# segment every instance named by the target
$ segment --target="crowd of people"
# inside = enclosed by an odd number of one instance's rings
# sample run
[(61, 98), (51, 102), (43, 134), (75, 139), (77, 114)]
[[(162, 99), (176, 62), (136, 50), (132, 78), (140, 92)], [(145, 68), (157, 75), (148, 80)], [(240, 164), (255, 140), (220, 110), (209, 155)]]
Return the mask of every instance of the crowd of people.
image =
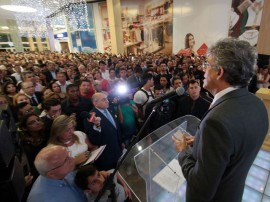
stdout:
[[(54, 197), (60, 201), (71, 198), (75, 201), (90, 201), (100, 190), (104, 181), (110, 170), (115, 168), (119, 159), (123, 153), (123, 149), (129, 146), (133, 138), (149, 116), (154, 106), (152, 100), (183, 87), (186, 93), (163, 101), (152, 115), (150, 123), (144, 134), (146, 135), (163, 125), (177, 118), (187, 115), (192, 115), (201, 119), (209, 108), (213, 96), (203, 88), (204, 69), (207, 65), (205, 56), (192, 55), (170, 55), (147, 53), (139, 55), (123, 55), (70, 53), (47, 52), (1, 53), (0, 60), (0, 82), (1, 88), (0, 105), (8, 105), (12, 110), (20, 140), (21, 153), (25, 153), (29, 163), (29, 171), (25, 177), (27, 184), (23, 200), (34, 201), (47, 201)], [(90, 153), (102, 145), (107, 145), (99, 158), (87, 169), (81, 166), (88, 158)], [(130, 191), (122, 180), (117, 177), (118, 194), (122, 201), (131, 199)], [(268, 70), (265, 77), (258, 79), (258, 84), (269, 79)]]

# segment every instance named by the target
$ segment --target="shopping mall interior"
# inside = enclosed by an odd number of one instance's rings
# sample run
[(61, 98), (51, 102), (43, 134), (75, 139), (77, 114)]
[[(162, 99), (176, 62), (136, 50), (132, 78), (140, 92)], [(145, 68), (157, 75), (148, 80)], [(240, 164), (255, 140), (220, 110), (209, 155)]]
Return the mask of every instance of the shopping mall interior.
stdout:
[[(0, 56), (6, 52), (44, 53), (48, 52), (93, 54), (98, 53), (120, 56), (142, 56), (150, 53), (171, 55), (184, 54), (190, 51), (196, 55), (203, 55), (211, 45), (221, 38), (232, 37), (247, 41), (255, 47), (260, 57), (267, 58), (269, 65), (270, 45), (270, 0), (206, 0), (202, 1), (192, 0), (0, 0)], [(133, 201), (151, 201), (155, 202), (174, 201), (185, 201), (185, 189), (186, 183), (181, 173), (176, 175), (176, 183), (178, 188), (174, 190), (159, 184), (160, 182), (153, 180), (158, 175), (151, 173), (150, 162), (158, 166), (160, 170), (167, 168), (170, 163), (173, 168), (175, 162), (171, 159), (177, 159), (177, 154), (173, 147), (168, 149), (167, 145), (158, 153), (153, 144), (150, 148), (148, 140), (143, 140), (134, 146), (134, 148), (124, 161), (120, 170), (120, 174), (133, 192)], [(263, 145), (250, 169), (247, 177), (242, 202), (270, 202), (270, 132), (269, 130)], [(10, 127), (9, 131), (2, 130), (0, 136), (0, 167), (1, 177), (20, 173), (20, 163), (14, 160), (13, 166), (6, 166), (14, 152), (9, 151), (15, 148), (7, 148), (4, 141), (11, 141), (2, 137), (3, 133), (14, 133), (13, 123), (8, 114), (3, 115), (0, 108), (0, 120), (6, 120)], [(0, 193), (5, 192), (15, 196), (13, 201), (19, 201), (18, 197), (25, 186), (11, 175), (8, 180), (0, 181)], [(269, 89), (260, 89), (256, 94), (264, 103), (268, 111), (269, 123), (270, 121), (270, 96)], [(172, 122), (170, 126), (166, 126), (152, 134), (153, 138), (169, 136), (177, 126)], [(192, 46), (186, 44), (185, 38), (188, 33), (192, 33), (194, 42)], [(169, 159), (161, 159), (162, 153), (170, 154)], [(0, 201), (12, 201), (2, 199), (0, 195)], [(150, 192), (153, 196), (149, 197), (147, 192)], [(154, 177), (149, 180), (148, 175)], [(176, 121), (177, 125), (183, 123)]]

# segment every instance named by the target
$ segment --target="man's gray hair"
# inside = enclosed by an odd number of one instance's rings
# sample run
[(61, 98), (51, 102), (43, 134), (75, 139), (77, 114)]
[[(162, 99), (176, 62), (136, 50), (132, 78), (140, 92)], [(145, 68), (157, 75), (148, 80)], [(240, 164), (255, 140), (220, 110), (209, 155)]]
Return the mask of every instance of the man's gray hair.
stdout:
[(21, 76), (23, 80), (24, 81), (27, 74), (33, 74), (33, 75), (35, 74), (31, 71), (23, 71), (22, 73), (21, 71)]
[(247, 42), (232, 38), (227, 38), (219, 41), (209, 48), (208, 53), (214, 59), (215, 63), (215, 68), (217, 69), (221, 67), (224, 69), (224, 78), (231, 86), (246, 87), (251, 79), (255, 72), (255, 68), (257, 57), (256, 49)]

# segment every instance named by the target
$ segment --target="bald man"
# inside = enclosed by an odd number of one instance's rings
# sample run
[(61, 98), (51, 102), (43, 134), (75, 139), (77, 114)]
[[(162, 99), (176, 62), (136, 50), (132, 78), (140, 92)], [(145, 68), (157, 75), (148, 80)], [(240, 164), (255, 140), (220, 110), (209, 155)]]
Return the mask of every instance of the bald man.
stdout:
[(35, 182), (30, 193), (28, 197), (28, 202), (37, 202), (35, 201), (44, 202), (55, 202), (62, 201), (83, 202), (87, 201), (85, 195), (74, 183), (75, 172), (71, 172), (75, 169), (75, 161), (70, 155), (69, 151), (65, 147), (61, 146), (49, 146), (51, 147), (46, 147), (40, 151), (36, 157), (35, 161), (35, 165), (40, 175)]

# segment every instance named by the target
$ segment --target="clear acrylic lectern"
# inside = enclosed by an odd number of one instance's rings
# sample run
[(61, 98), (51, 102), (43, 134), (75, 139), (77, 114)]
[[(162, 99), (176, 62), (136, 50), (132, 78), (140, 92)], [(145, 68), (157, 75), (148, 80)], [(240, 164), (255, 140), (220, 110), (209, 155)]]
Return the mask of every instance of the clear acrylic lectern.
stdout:
[(136, 144), (133, 147), (123, 162), (122, 166), (120, 167), (119, 172), (122, 177), (128, 185), (138, 200), (144, 202), (184, 201), (185, 201), (185, 195), (186, 183), (177, 160), (178, 153), (176, 151), (172, 139), (172, 135), (177, 134), (185, 134), (194, 135), (200, 122), (199, 118), (189, 115), (177, 119), (161, 127), (147, 136)]

